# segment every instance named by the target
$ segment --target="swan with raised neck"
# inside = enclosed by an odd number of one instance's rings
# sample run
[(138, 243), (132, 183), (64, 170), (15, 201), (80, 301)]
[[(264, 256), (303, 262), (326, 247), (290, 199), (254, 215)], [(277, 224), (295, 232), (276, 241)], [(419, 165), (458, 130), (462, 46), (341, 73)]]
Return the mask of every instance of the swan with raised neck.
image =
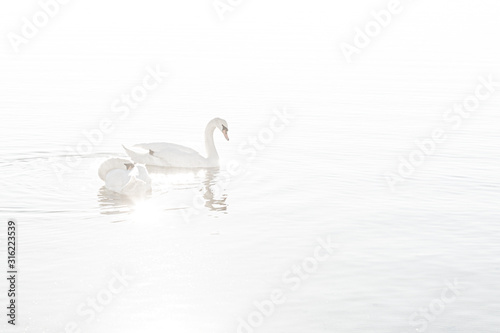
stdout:
[(219, 163), (219, 156), (214, 143), (214, 132), (216, 128), (222, 132), (227, 141), (229, 140), (228, 133), (228, 125), (226, 121), (220, 118), (214, 118), (206, 124), (205, 133), (205, 141), (206, 157), (201, 156), (198, 152), (190, 148), (172, 143), (148, 143), (135, 145), (130, 149), (124, 146), (126, 152), (135, 162), (150, 165), (172, 167), (217, 167)]
[(219, 157), (218, 153), (215, 146), (214, 141), (213, 134), (216, 128), (220, 129), (223, 134), (224, 134), (225, 138), (229, 141), (227, 123), (226, 121), (220, 118), (213, 118), (207, 125), (205, 129), (205, 144), (207, 159), (214, 160), (218, 161)]

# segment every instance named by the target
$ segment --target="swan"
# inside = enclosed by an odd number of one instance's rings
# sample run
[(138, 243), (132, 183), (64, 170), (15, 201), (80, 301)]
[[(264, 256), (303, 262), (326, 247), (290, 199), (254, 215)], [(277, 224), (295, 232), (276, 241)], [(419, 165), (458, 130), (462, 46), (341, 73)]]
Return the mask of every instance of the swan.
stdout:
[(110, 158), (102, 163), (98, 171), (98, 175), (105, 183), (105, 187), (111, 191), (130, 196), (139, 196), (143, 195), (151, 190), (151, 179), (149, 176), (148, 172), (144, 166), (135, 164), (131, 161), (120, 158)]
[(204, 157), (194, 150), (190, 148), (181, 145), (170, 143), (146, 143), (134, 145), (132, 148), (123, 147), (128, 155), (136, 162), (148, 165), (167, 167), (196, 168), (199, 167), (217, 167), (219, 164), (219, 157), (214, 144), (213, 135), (215, 129), (218, 128), (223, 134), (225, 138), (229, 141), (228, 132), (228, 125), (226, 121), (220, 118), (213, 118), (207, 125), (205, 129), (205, 144), (207, 157)]

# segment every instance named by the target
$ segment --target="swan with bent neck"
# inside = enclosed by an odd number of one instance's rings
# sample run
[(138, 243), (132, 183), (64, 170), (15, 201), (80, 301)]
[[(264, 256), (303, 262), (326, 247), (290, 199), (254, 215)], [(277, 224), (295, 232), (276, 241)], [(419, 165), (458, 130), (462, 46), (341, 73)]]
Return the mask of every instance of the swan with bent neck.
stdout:
[(198, 167), (217, 167), (219, 164), (219, 157), (214, 142), (213, 135), (216, 128), (222, 132), (227, 141), (229, 140), (228, 133), (228, 125), (226, 121), (220, 118), (213, 118), (207, 125), (205, 129), (205, 145), (207, 157), (202, 156), (196, 151), (188, 147), (171, 143), (144, 143), (135, 145), (130, 148), (123, 146), (127, 154), (131, 157), (134, 162), (149, 165), (168, 167), (195, 168)]
[(102, 163), (98, 170), (98, 175), (105, 183), (105, 187), (109, 190), (118, 193), (133, 197), (138, 196), (142, 196), (151, 190), (151, 179), (149, 176), (148, 172), (144, 166), (135, 164), (131, 161), (120, 158), (110, 158)]

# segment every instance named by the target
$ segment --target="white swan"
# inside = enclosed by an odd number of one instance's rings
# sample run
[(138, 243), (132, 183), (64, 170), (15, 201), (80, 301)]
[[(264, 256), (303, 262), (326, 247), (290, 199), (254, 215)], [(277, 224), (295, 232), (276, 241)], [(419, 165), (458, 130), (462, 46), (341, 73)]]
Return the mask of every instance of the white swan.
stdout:
[(98, 175), (105, 183), (105, 187), (110, 190), (115, 192), (129, 196), (141, 196), (151, 190), (151, 180), (145, 167), (141, 165), (136, 165), (132, 162), (128, 160), (119, 158), (110, 158), (102, 163), (98, 171)]
[(205, 144), (207, 157), (203, 157), (199, 153), (192, 149), (187, 147), (171, 143), (147, 143), (134, 145), (132, 148), (123, 147), (127, 153), (135, 162), (150, 165), (169, 167), (182, 167), (186, 168), (205, 167), (217, 167), (219, 164), (219, 157), (214, 144), (213, 135), (215, 128), (221, 130), (227, 140), (229, 140), (228, 133), (228, 125), (225, 120), (218, 118), (213, 118), (207, 125), (205, 131)]

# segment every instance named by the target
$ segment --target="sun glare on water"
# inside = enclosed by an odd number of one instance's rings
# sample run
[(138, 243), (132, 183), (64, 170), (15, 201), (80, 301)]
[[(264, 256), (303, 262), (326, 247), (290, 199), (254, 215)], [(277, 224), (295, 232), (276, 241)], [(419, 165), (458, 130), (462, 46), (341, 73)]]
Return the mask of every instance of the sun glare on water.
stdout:
[(134, 207), (131, 215), (133, 221), (142, 223), (159, 222), (163, 214), (163, 212), (153, 201), (149, 200), (143, 200), (145, 201), (137, 202)]

